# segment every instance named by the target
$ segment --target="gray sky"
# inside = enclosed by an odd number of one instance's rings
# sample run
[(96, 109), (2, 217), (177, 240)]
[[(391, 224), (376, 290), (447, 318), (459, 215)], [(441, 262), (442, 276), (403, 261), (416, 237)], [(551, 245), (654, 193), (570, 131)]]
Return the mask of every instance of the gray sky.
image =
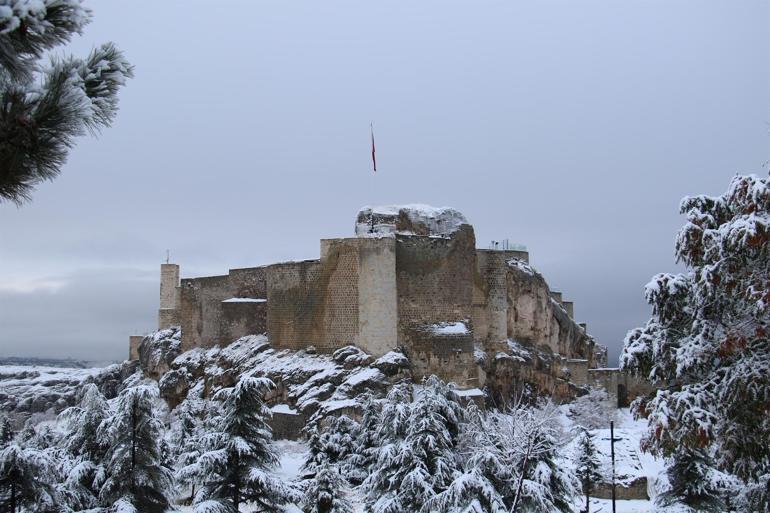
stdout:
[[(673, 239), (682, 222), (677, 206), (682, 195), (723, 192), (734, 173), (766, 173), (770, 156), (770, 45), (766, 44), (770, 2), (562, 0), (373, 2), (299, 1), (239, 2), (89, 1), (96, 19), (68, 49), (82, 56), (97, 43), (114, 40), (136, 67), (136, 77), (123, 92), (117, 122), (98, 139), (81, 138), (58, 180), (41, 186), (26, 206), (0, 205), (0, 355), (66, 356), (94, 359), (125, 358), (128, 334), (153, 329), (158, 301), (158, 267), (169, 247), (184, 276), (224, 273), (229, 268), (318, 256), (318, 238), (352, 235), (355, 214), (361, 205), (418, 202), (459, 208), (475, 227), (479, 246), (504, 237), (528, 245), (533, 265), (575, 305), (575, 314), (610, 351), (610, 363), (616, 362), (625, 332), (650, 317), (641, 290), (653, 273), (675, 269)], [(369, 168), (369, 121), (375, 122), (379, 171), (374, 177)]]

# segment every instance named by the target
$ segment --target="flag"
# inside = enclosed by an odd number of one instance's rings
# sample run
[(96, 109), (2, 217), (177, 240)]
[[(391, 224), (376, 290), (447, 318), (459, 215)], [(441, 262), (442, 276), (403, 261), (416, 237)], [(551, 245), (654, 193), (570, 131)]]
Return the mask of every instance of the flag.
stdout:
[(377, 173), (376, 172), (376, 164), (375, 147), (375, 143), (373, 131), (373, 126), (374, 125), (370, 124), (371, 134), (371, 154), (373, 166), (373, 172)]

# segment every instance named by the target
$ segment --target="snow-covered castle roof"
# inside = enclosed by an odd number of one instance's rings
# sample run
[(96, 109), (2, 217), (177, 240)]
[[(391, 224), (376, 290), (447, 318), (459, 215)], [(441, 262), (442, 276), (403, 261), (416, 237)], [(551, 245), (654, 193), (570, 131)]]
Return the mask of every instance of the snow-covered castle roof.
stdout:
[(461, 225), (469, 224), (464, 215), (451, 207), (436, 207), (420, 204), (409, 204), (407, 205), (368, 206), (360, 209), (356, 218), (355, 234), (360, 237), (397, 233), (406, 234), (443, 236), (448, 236), (456, 232)]

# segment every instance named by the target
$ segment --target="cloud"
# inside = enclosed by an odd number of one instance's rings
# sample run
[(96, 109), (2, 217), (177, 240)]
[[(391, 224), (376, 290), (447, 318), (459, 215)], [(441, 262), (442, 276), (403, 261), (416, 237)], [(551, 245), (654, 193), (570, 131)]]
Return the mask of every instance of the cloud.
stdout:
[(0, 290), (0, 354), (7, 356), (37, 356), (70, 357), (91, 360), (121, 360), (126, 357), (129, 334), (144, 333), (154, 328), (157, 303), (157, 274), (142, 269), (118, 268), (84, 270), (65, 276), (22, 282)]

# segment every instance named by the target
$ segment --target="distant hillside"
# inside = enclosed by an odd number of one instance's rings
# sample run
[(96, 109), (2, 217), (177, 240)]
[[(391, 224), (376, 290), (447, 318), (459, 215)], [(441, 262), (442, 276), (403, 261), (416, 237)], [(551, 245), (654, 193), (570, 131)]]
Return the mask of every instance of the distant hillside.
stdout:
[(85, 368), (100, 367), (104, 365), (94, 365), (95, 362), (90, 362), (82, 360), (54, 358), (24, 357), (0, 357), (0, 365), (27, 366), (39, 366), (63, 368)]

